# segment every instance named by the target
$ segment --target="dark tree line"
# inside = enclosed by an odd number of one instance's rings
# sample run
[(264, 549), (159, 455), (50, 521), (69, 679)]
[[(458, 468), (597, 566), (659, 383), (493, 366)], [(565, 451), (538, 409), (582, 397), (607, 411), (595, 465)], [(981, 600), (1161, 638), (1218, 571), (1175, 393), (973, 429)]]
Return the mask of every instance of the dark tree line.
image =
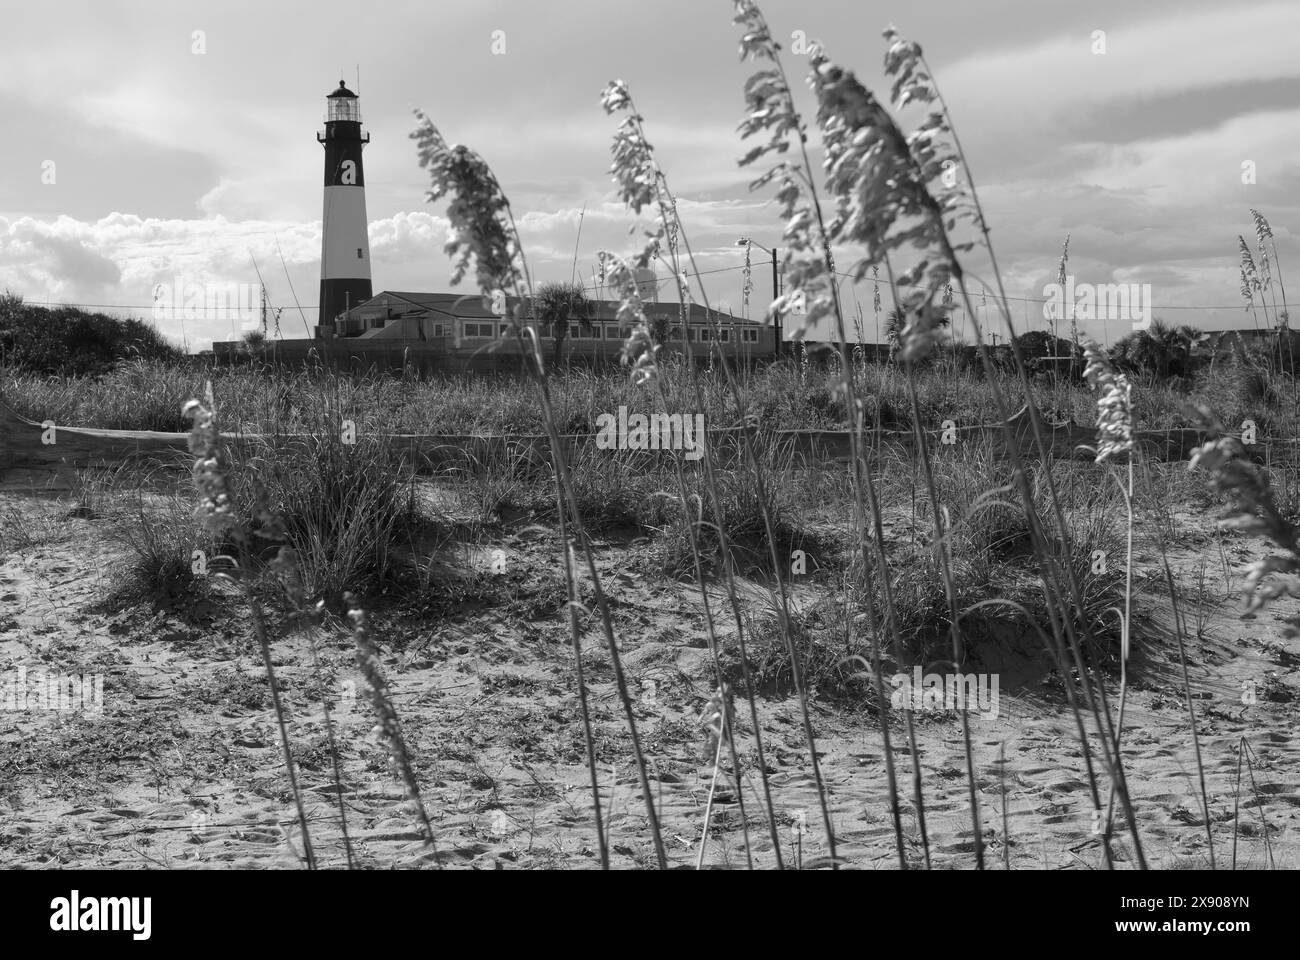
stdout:
[(0, 365), (39, 375), (90, 375), (105, 372), (119, 362), (131, 359), (180, 359), (181, 352), (148, 323), (134, 318), (124, 319), (68, 307), (47, 308), (25, 303), (21, 297), (7, 291), (0, 299)]

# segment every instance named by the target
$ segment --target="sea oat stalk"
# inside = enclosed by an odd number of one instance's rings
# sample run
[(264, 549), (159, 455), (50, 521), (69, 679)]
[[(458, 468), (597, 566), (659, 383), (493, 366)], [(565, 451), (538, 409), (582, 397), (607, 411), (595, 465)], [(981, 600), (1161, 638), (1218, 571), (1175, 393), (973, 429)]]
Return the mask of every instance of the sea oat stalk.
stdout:
[[(1124, 609), (1120, 611), (1121, 627), (1121, 678), (1117, 721), (1115, 727), (1114, 752), (1119, 756), (1128, 690), (1127, 669), (1131, 648), (1133, 547), (1134, 520), (1133, 503), (1134, 489), (1133, 438), (1134, 420), (1131, 396), (1131, 385), (1123, 374), (1116, 371), (1100, 346), (1092, 339), (1085, 339), (1083, 348), (1086, 360), (1084, 376), (1089, 385), (1099, 392), (1097, 421), (1098, 441), (1095, 461), (1100, 463), (1127, 454), (1127, 486), (1120, 485), (1127, 511)], [(1108, 801), (1103, 842), (1109, 845), (1112, 829), (1117, 786), (1113, 784)]]
[(380, 668), (380, 655), (371, 638), (366, 614), (355, 596), (349, 592), (343, 596), (356, 645), (356, 660), (366, 682), (365, 693), (377, 717), (376, 733), (393, 761), (416, 813), (426, 842), (429, 846), (436, 864), (441, 867), (433, 830), (424, 807), (412, 761), (388, 687)]
[[(802, 336), (826, 315), (834, 318), (840, 358), (840, 381), (836, 389), (843, 392), (850, 415), (850, 451), (853, 473), (855, 518), (863, 572), (869, 593), (871, 588), (871, 541), (874, 545), (885, 597), (887, 622), (894, 637), (896, 649), (901, 649), (893, 606), (878, 503), (871, 475), (866, 471), (861, 439), (864, 427), (853, 367), (848, 358), (847, 334), (835, 276), (831, 239), (808, 151), (806, 126), (798, 113), (776, 41), (760, 9), (750, 0), (736, 0), (734, 22), (742, 27), (740, 59), (771, 62), (751, 76), (745, 87), (747, 115), (740, 128), (743, 139), (766, 132), (767, 140), (752, 148), (739, 162), (743, 167), (765, 156), (797, 151), (799, 163), (779, 159), (749, 185), (752, 191), (775, 182), (784, 226), (786, 289), (769, 307), (769, 316), (783, 315), (798, 306), (804, 317), (794, 336), (799, 341), (801, 383), (806, 379), (807, 350)], [(898, 860), (902, 870), (907, 868), (896, 778), (888, 724), (880, 724)], [(919, 766), (911, 709), (904, 710), (911, 741), (916, 803), (928, 867), (929, 860)], [(869, 633), (872, 646), (872, 675), (878, 700), (885, 702), (880, 663), (881, 629), (868, 602)], [(875, 528), (875, 540), (867, 535), (868, 517)], [(877, 285), (875, 305), (878, 335), (879, 290)]]
[[(937, 119), (934, 113), (908, 141), (922, 146), (916, 165), (922, 173), (911, 178), (922, 185), (934, 181), (935, 137), (950, 138), (958, 167), (970, 185), (968, 192), (956, 181), (942, 187), (945, 198), (941, 208), (953, 211), (948, 227), (959, 216), (969, 215), (981, 235), (998, 289), (998, 308), (1004, 322), (1020, 384), (1026, 397), (1033, 438), (1039, 458), (1050, 465), (1041, 415), (1034, 401), (1029, 374), (1018, 344), (990, 232), (961, 142), (952, 124), (950, 112), (918, 44), (902, 40), (892, 28), (884, 33), (890, 49), (886, 56), (887, 73), (898, 77), (893, 94), (898, 103), (903, 95), (939, 106)], [(1084, 609), (1082, 585), (1073, 564), (1058, 564), (1036, 510), (1026, 467), (1008, 419), (1011, 414), (998, 382), (995, 368), (979, 327), (975, 325), (976, 347), (1000, 413), (1018, 488), (1029, 520), (1031, 540), (1043, 579), (1048, 588), (1049, 618), (1056, 654), (1062, 657), (1067, 647), (1083, 687), (1083, 697), (1099, 729), (1103, 760), (1112, 778), (1118, 782), (1139, 865), (1145, 869), (1145, 859), (1126, 787), (1123, 763), (1109, 748), (1114, 736), (1103, 685), (1095, 693), (1083, 661), (1078, 632), (1094, 647), (1090, 626), (1081, 620), (1077, 627), (1069, 613), (1069, 602), (1077, 609)], [(970, 246), (950, 244), (942, 222), (932, 235), (950, 268), (968, 314), (973, 315), (970, 293), (955, 254)], [(1064, 542), (1069, 557), (1071, 538), (1053, 473), (1050, 467), (1045, 473), (1048, 497), (1057, 529), (1055, 535)], [(1100, 798), (1096, 785), (1089, 746), (1070, 684), (1065, 690), (1075, 717), (1095, 808), (1100, 809)], [(928, 215), (934, 219), (936, 203), (928, 208)], [(1106, 848), (1107, 865), (1112, 865), (1112, 856)], [(968, 194), (971, 207), (967, 211), (964, 199)]]
[(201, 526), (217, 543), (227, 538), (235, 543), (237, 555), (233, 572), (221, 574), (237, 584), (250, 611), (254, 633), (258, 642), (271, 694), (284, 761), (295, 803), (303, 839), (303, 850), (309, 869), (316, 869), (316, 863), (300, 788), (297, 781), (284, 708), (276, 680), (267, 627), (261, 606), (253, 594), (248, 580), (249, 546), (247, 533), (239, 520), (229, 488), (230, 464), (227, 450), (216, 425), (214, 405), (209, 383), (206, 402), (192, 400), (184, 405), (182, 413), (193, 421), (188, 448), (196, 457), (192, 471), (199, 498), (196, 514)]
[[(452, 197), (448, 209), (452, 239), (446, 247), (456, 263), (455, 283), (465, 275), (470, 257), (476, 262), (478, 286), (486, 304), (504, 298), (506, 290), (513, 289), (519, 301), (510, 317), (511, 328), (537, 387), (557, 481), (569, 508), (575, 538), (580, 547), (592, 587), (622, 709), (628, 727), (654, 848), (660, 869), (667, 868), (667, 858), (623, 665), (613, 630), (612, 619), (574, 493), (573, 479), (558, 429), (537, 332), (526, 320), (522, 306), (531, 300), (532, 285), (517, 228), (509, 201), (487, 162), (465, 146), (449, 146), (428, 118), (417, 110), (418, 127), (411, 135), (419, 144), (420, 166), (429, 168), (432, 184), (428, 200)], [(594, 754), (588, 757), (593, 793), (599, 794)], [(573, 563), (567, 544), (562, 545), (565, 565)], [(587, 697), (587, 690), (580, 684), (579, 697)]]
[[(658, 212), (657, 224), (635, 262), (641, 266), (660, 253), (660, 240), (669, 237), (669, 267), (678, 284), (679, 302), (686, 305), (690, 298), (687, 278), (679, 259), (679, 243), (686, 243), (673, 195), (646, 139), (641, 118), (623, 81), (610, 82), (601, 96), (606, 113), (626, 112), (615, 136), (615, 162), (610, 171), (634, 214), (653, 203)], [(779, 837), (758, 716), (733, 561), (724, 522), (717, 524), (715, 530), (719, 541), (723, 578), (736, 628), (737, 643), (747, 691), (768, 826), (778, 867), (783, 867)], [(668, 401), (658, 369), (657, 355), (645, 334), (648, 329), (634, 276), (623, 259), (606, 253), (606, 261), (624, 266), (619, 275), (620, 315), (633, 334), (624, 345), (623, 360), (632, 362), (636, 381), (655, 383), (666, 408)], [(705, 614), (710, 653), (721, 685), (722, 677), (707, 587), (700, 561), (697, 521), (688, 521), (687, 530)], [(715, 517), (724, 517), (714, 465), (716, 453), (707, 444), (703, 456), (704, 486)], [(706, 407), (690, 339), (683, 331), (682, 345), (694, 395), (699, 410)], [(682, 510), (686, 510), (690, 502), (681, 466), (675, 459)], [(765, 523), (770, 522), (760, 467), (754, 466)], [(734, 769), (740, 771), (733, 741), (728, 742)], [(752, 462), (751, 447), (747, 438), (746, 451)], [(653, 184), (653, 191), (646, 192), (643, 185)], [(746, 422), (741, 401), (741, 423)], [(709, 352), (710, 372), (713, 353)]]
[[(942, 339), (947, 310), (937, 299), (958, 271), (955, 252), (970, 245), (951, 245), (945, 230), (945, 217), (957, 217), (963, 205), (958, 191), (938, 202), (924, 186), (928, 180), (941, 175), (953, 158), (940, 148), (939, 135), (947, 129), (943, 116), (933, 112), (912, 138), (905, 137), (883, 106), (853, 75), (830, 61), (819, 43), (812, 54), (811, 84), (819, 102), (817, 118), (824, 146), (828, 189), (836, 201), (836, 215), (826, 226), (826, 243), (851, 243), (865, 248), (865, 255), (850, 271), (860, 281), (872, 264), (883, 263), (903, 314), (908, 318), (898, 338), (912, 405), (914, 428), (920, 430), (921, 416), (911, 369)], [(948, 608), (954, 663), (963, 660), (955, 587), (927, 443), (918, 431), (917, 445), (933, 516), (938, 563)], [(984, 867), (984, 849), (969, 716), (961, 713), (976, 866)], [(918, 61), (892, 48), (886, 66), (900, 72), (894, 95), (904, 102), (928, 91), (916, 75)], [(890, 255), (907, 248), (923, 251), (923, 259), (901, 276), (895, 277)], [(900, 296), (898, 289), (921, 282), (921, 288)]]

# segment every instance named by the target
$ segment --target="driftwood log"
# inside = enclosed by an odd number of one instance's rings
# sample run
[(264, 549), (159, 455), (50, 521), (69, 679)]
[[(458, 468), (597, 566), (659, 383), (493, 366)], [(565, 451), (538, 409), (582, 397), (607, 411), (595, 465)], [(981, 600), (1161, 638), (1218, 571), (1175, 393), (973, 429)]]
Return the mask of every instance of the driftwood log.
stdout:
[[(36, 423), (21, 417), (0, 400), (0, 487), (7, 489), (66, 490), (75, 487), (79, 471), (94, 468), (112, 468), (128, 462), (148, 462), (185, 471), (190, 461), (187, 433), (98, 429)], [(475, 458), (482, 460), (503, 456), (545, 461), (550, 455), (546, 435), (442, 435), (388, 434), (383, 438), (419, 468), (435, 468)], [(967, 444), (987, 439), (995, 455), (1007, 457), (1007, 434), (1027, 459), (1038, 457), (1027, 407), (1002, 424), (956, 425), (950, 430), (928, 429), (923, 433), (936, 455), (959, 451)], [(762, 430), (763, 442), (789, 446), (795, 454), (811, 460), (848, 461), (850, 454), (849, 432), (842, 430)], [(1072, 422), (1045, 424), (1044, 441), (1050, 456), (1061, 459), (1093, 459), (1096, 431)], [(1139, 431), (1136, 438), (1145, 455), (1159, 460), (1185, 460), (1204, 437), (1200, 430)], [(865, 445), (906, 454), (916, 446), (912, 430), (867, 431)], [(725, 457), (739, 454), (742, 432), (737, 426), (706, 431), (706, 444)], [(264, 442), (292, 442), (293, 436), (224, 435), (237, 456), (242, 445)], [(562, 440), (570, 454), (595, 440), (595, 434), (566, 435)], [(646, 456), (660, 455), (657, 451), (645, 451)]]

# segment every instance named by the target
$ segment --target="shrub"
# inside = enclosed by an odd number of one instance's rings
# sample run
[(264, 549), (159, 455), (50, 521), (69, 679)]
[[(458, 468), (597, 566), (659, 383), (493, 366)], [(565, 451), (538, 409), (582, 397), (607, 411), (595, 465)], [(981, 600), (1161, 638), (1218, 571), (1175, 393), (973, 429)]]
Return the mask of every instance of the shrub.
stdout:
[(182, 354), (152, 326), (136, 318), (124, 319), (68, 307), (46, 308), (24, 303), (20, 296), (7, 292), (0, 299), (0, 364), (38, 375), (86, 375), (106, 372), (119, 362), (130, 359), (177, 360)]

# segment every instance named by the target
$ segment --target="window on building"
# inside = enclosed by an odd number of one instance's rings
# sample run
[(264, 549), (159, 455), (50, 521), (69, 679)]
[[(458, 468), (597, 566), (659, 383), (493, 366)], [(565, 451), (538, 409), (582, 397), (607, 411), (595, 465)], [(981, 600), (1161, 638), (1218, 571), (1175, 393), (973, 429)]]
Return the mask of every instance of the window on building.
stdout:
[(743, 342), (750, 343), (758, 343), (758, 331), (755, 329), (742, 329)]
[(493, 339), (495, 335), (494, 332), (494, 324), (490, 322), (465, 321), (463, 327), (465, 338), (470, 338)]
[(614, 340), (616, 341), (620, 339), (619, 331), (617, 325), (605, 325), (605, 339), (610, 340)]
[(680, 327), (674, 327), (671, 332), (670, 339), (674, 341), (682, 341), (682, 331)]
[(715, 332), (715, 339), (716, 339), (722, 342), (730, 342), (730, 330), (726, 329), (722, 329)]

